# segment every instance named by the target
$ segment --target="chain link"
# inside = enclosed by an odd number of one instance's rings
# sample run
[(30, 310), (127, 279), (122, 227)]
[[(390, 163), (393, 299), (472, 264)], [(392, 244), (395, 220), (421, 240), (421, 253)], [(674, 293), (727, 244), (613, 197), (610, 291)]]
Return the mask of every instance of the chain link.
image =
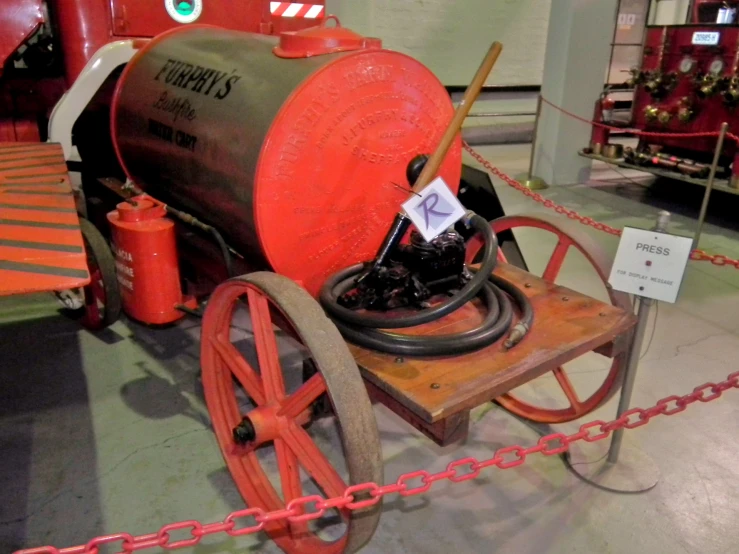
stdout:
[[(572, 444), (582, 440), (589, 443), (606, 439), (617, 429), (634, 429), (647, 424), (655, 417), (662, 415), (674, 415), (683, 411), (691, 404), (698, 402), (708, 403), (721, 397), (726, 390), (739, 389), (739, 371), (729, 375), (726, 380), (718, 383), (705, 383), (684, 396), (671, 395), (660, 400), (649, 409), (633, 408), (611, 422), (595, 421), (584, 424), (574, 434), (554, 433), (540, 438), (536, 444), (527, 448), (517, 445), (498, 449), (492, 457), (485, 460), (469, 457), (450, 462), (444, 471), (433, 473), (423, 470), (403, 474), (392, 484), (382, 486), (369, 482), (348, 487), (341, 496), (325, 499), (317, 494), (293, 499), (285, 509), (269, 512), (257, 507), (234, 511), (220, 522), (202, 524), (194, 519), (171, 523), (161, 527), (157, 533), (137, 536), (121, 533), (94, 538), (84, 545), (60, 549), (50, 546), (20, 550), (15, 554), (98, 554), (100, 545), (121, 542), (121, 552), (128, 553), (157, 547), (171, 550), (198, 545), (205, 536), (221, 533), (238, 536), (256, 533), (264, 529), (266, 523), (277, 521), (300, 522), (321, 518), (328, 509), (360, 510), (375, 505), (385, 496), (396, 494), (406, 497), (426, 493), (437, 482), (446, 480), (457, 483), (477, 478), (483, 469), (493, 466), (503, 470), (521, 466), (532, 453), (551, 457), (566, 452)], [(189, 529), (189, 537), (171, 542), (171, 532)], [(236, 529), (237, 521), (253, 519), (254, 525), (244, 522), (241, 528)], [(367, 500), (356, 500), (357, 495), (368, 496)], [(311, 505), (315, 511), (307, 510)]]
[[(578, 115), (565, 109), (542, 97), (541, 99), (543, 103), (568, 116), (569, 117), (590, 125), (614, 131), (627, 133), (639, 136), (658, 138), (702, 138), (719, 137), (720, 131), (708, 131), (688, 133), (662, 132), (651, 132), (629, 127), (618, 127), (589, 119)], [(739, 136), (729, 132), (725, 134), (725, 138), (739, 143)]]
[[(500, 179), (508, 185), (547, 208), (578, 222), (615, 236), (620, 236), (622, 231), (604, 223), (598, 222), (589, 217), (580, 215), (577, 211), (570, 209), (558, 204), (536, 192), (529, 189), (493, 165), (467, 143), (463, 141), (463, 146), (472, 157), (494, 176)], [(739, 259), (732, 259), (720, 254), (712, 255), (700, 250), (693, 250), (689, 258), (694, 261), (708, 261), (717, 266), (729, 266), (739, 270)]]

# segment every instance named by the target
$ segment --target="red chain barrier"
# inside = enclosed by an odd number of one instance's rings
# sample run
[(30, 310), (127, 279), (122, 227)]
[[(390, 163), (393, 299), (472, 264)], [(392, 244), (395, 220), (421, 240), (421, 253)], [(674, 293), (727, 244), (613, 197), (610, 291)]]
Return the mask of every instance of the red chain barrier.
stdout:
[[(625, 132), (639, 136), (659, 138), (694, 138), (717, 137), (721, 134), (717, 131), (709, 132), (679, 133), (669, 132), (671, 133), (650, 132), (628, 127), (618, 127), (591, 120), (577, 115), (565, 109), (542, 97), (542, 102), (572, 118), (587, 124), (598, 127), (620, 132)], [(729, 132), (725, 137), (739, 143), (739, 136)]]
[[(521, 193), (548, 208), (571, 219), (599, 230), (615, 236), (620, 236), (622, 231), (603, 223), (596, 221), (589, 217), (583, 216), (576, 211), (560, 205), (536, 192), (529, 189), (493, 165), (467, 143), (463, 141), (463, 145), (473, 158), (477, 161), (490, 173)], [(690, 259), (696, 261), (708, 261), (717, 266), (731, 266), (739, 270), (739, 259), (733, 259), (721, 254), (711, 255), (702, 250), (695, 250), (691, 252)], [(583, 120), (589, 123), (591, 121)]]
[[(721, 397), (724, 391), (739, 388), (739, 371), (729, 375), (725, 381), (701, 385), (688, 394), (681, 396), (673, 395), (662, 399), (649, 409), (633, 408), (619, 418), (606, 422), (600, 420), (581, 425), (578, 432), (572, 434), (556, 433), (541, 437), (536, 444), (527, 448), (517, 445), (498, 449), (492, 458), (481, 460), (469, 457), (450, 462), (444, 471), (433, 473), (423, 470), (402, 474), (394, 484), (382, 486), (369, 482), (348, 487), (342, 495), (326, 499), (316, 495), (293, 499), (285, 509), (269, 512), (259, 508), (248, 508), (233, 512), (219, 522), (202, 524), (195, 519), (167, 524), (154, 533), (136, 536), (124, 533), (101, 536), (90, 540), (86, 544), (60, 549), (50, 546), (20, 550), (14, 554), (98, 554), (100, 545), (120, 542), (121, 552), (130, 553), (157, 547), (169, 550), (198, 545), (205, 536), (224, 533), (234, 537), (260, 532), (269, 521), (286, 520), (293, 522), (319, 518), (329, 509), (340, 508), (356, 510), (377, 504), (382, 497), (392, 494), (412, 496), (427, 492), (436, 482), (446, 480), (457, 483), (476, 478), (483, 469), (494, 466), (500, 469), (510, 469), (524, 464), (530, 454), (549, 456), (562, 454), (574, 443), (581, 441), (590, 443), (606, 439), (617, 429), (634, 429), (648, 423), (652, 418), (662, 415), (670, 416), (682, 412), (694, 402), (711, 402)], [(190, 537), (172, 542), (170, 532), (189, 528)], [(354, 497), (360, 493), (369, 494), (369, 499), (358, 501)], [(312, 504), (316, 512), (305, 513), (304, 507)], [(240, 520), (241, 527), (237, 528), (237, 520)]]

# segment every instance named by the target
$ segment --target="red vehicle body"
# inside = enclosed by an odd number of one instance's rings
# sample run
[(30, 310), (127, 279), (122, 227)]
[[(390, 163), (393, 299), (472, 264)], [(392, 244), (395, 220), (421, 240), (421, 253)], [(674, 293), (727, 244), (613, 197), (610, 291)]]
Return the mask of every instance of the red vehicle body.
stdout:
[[(655, 26), (646, 27), (641, 66), (633, 69), (629, 84), (635, 88), (630, 127), (659, 135), (643, 136), (636, 151), (627, 150), (627, 161), (641, 165), (672, 169), (691, 177), (706, 178), (716, 144), (716, 135), (700, 137), (670, 136), (698, 133), (718, 133), (723, 122), (728, 123), (728, 131), (735, 133), (739, 130), (739, 26), (736, 19), (739, 2), (695, 1), (685, 25)], [(731, 177), (731, 187), (739, 187), (739, 153), (735, 141), (727, 140), (724, 144), (720, 161), (721, 172)], [(602, 146), (608, 143), (609, 133), (607, 129), (594, 127), (590, 146), (597, 155)], [(603, 120), (603, 101), (599, 100), (595, 113), (596, 121)]]
[[(37, 141), (46, 139), (46, 124), (52, 108), (78, 77), (89, 60), (103, 46), (113, 41), (133, 38), (148, 39), (168, 29), (182, 25), (173, 19), (168, 12), (165, 0), (4, 0), (0, 5), (0, 141)], [(197, 19), (198, 24), (210, 24), (232, 29), (265, 34), (278, 34), (283, 31), (296, 30), (316, 25), (324, 16), (324, 0), (309, 0), (310, 4), (300, 4), (301, 10), (289, 9), (289, 2), (219, 0), (201, 3), (202, 12)]]

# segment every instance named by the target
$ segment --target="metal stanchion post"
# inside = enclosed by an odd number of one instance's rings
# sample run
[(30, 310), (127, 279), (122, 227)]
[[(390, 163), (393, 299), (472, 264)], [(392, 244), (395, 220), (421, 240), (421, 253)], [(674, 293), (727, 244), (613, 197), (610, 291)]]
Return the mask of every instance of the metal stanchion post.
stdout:
[[(583, 480), (597, 487), (608, 491), (637, 493), (652, 489), (658, 483), (660, 472), (656, 465), (648, 455), (632, 445), (622, 451), (622, 445), (624, 429), (614, 430), (608, 451), (604, 454), (600, 446), (596, 453), (580, 451), (576, 452), (570, 451), (565, 454), (565, 461), (571, 471)], [(653, 300), (649, 298), (637, 296), (638, 306), (637, 321), (627, 356), (627, 363), (617, 413), (618, 419), (629, 410), (644, 337)], [(659, 214), (654, 231), (666, 232), (671, 213), (663, 211)]]
[(542, 96), (540, 93), (537, 98), (537, 105), (535, 117), (535, 123), (532, 138), (532, 143), (531, 152), (528, 170), (526, 174), (522, 174), (515, 177), (518, 182), (531, 190), (540, 190), (548, 188), (547, 184), (543, 179), (533, 176), (533, 169), (536, 153), (536, 145), (538, 134), (539, 125), (543, 102)]
[(724, 141), (728, 128), (728, 123), (724, 122), (721, 126), (707, 183), (694, 236), (693, 243), (693, 249), (697, 249), (705, 220), (707, 212), (710, 197), (713, 187), (719, 161), (723, 146)]

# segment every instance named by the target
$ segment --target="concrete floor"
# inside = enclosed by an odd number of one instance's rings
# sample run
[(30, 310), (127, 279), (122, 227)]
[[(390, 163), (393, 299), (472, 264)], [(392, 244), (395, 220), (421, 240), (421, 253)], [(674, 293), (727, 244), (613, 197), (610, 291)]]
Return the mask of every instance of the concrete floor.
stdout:
[[(124, 319), (99, 336), (90, 335), (56, 313), (55, 301), (43, 296), (5, 299), (0, 306), (0, 514), (0, 552), (50, 543), (59, 547), (83, 543), (95, 535), (124, 531), (134, 534), (152, 532), (167, 522), (194, 518), (206, 523), (244, 506), (224, 466), (211, 431), (199, 380), (198, 323), (190, 320), (168, 330), (151, 330)], [(387, 501), (378, 531), (365, 553), (615, 553), (735, 553), (739, 516), (739, 446), (735, 434), (739, 420), (739, 392), (727, 392), (724, 398), (627, 433), (625, 445), (646, 451), (662, 471), (658, 487), (642, 495), (614, 495), (588, 486), (569, 473), (558, 458), (535, 457), (523, 467), (505, 471), (490, 469), (474, 482), (437, 484), (429, 495)], [(669, 394), (682, 394), (707, 381), (722, 379), (736, 369), (739, 356), (739, 271), (691, 261), (677, 305), (661, 304), (653, 338), (642, 360), (633, 403), (644, 407)], [(500, 446), (535, 443), (537, 432), (490, 404), (475, 411), (469, 439), (463, 447), (438, 448), (382, 406), (375, 409), (382, 440), (386, 482), (411, 469), (441, 470), (451, 460), (467, 456), (488, 457)], [(672, 184), (646, 189), (598, 167), (590, 184), (548, 189), (545, 196), (612, 226), (650, 226), (658, 208), (678, 209), (671, 231), (690, 235), (701, 191)], [(739, 200), (716, 194), (711, 212), (716, 225), (708, 224), (701, 246), (738, 258), (737, 230), (728, 229)], [(193, 552), (279, 552), (264, 534), (233, 539), (221, 535), (205, 540)], [(480, 148), (483, 153), (513, 175), (524, 170), (529, 155), (527, 146)], [(593, 388), (603, 379), (604, 362), (595, 355), (569, 366), (576, 387)], [(545, 209), (501, 183), (495, 183), (507, 213), (541, 212)], [(578, 258), (565, 265), (566, 284), (598, 294), (598, 285)], [(544, 263), (547, 243), (521, 232), (518, 237), (528, 262), (535, 270)], [(551, 379), (542, 378), (526, 393), (555, 398)], [(586, 419), (611, 418), (615, 410), (615, 399)], [(609, 252), (614, 253), (618, 239), (591, 231)], [(559, 426), (564, 432), (577, 428), (575, 423)]]

